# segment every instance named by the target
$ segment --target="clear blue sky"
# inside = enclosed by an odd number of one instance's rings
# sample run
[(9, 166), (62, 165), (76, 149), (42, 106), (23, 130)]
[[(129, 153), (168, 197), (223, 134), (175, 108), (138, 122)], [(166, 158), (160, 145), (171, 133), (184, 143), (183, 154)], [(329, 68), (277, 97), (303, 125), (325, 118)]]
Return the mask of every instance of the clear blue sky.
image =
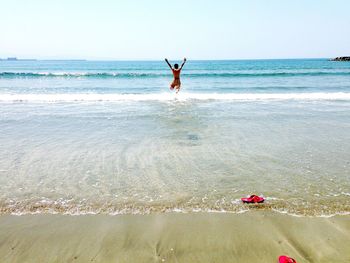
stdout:
[(166, 56), (170, 59), (186, 57), (190, 59), (242, 59), (265, 58), (311, 58), (350, 55), (350, 0), (179, 0), (175, 1), (163, 0), (58, 0), (0, 0), (0, 57), (15, 56), (25, 58), (55, 59), (59, 58), (114, 59), (162, 59)]

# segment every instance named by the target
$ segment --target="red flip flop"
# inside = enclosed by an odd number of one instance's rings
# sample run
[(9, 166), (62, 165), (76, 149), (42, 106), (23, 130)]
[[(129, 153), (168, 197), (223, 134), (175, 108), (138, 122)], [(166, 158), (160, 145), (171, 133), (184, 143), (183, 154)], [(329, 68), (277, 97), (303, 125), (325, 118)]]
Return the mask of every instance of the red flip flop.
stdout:
[(286, 256), (280, 256), (279, 259), (279, 263), (297, 263), (293, 258)]
[(244, 202), (242, 203), (262, 203), (264, 202), (264, 198), (256, 195), (251, 195), (250, 197), (246, 198), (242, 198), (240, 199)]

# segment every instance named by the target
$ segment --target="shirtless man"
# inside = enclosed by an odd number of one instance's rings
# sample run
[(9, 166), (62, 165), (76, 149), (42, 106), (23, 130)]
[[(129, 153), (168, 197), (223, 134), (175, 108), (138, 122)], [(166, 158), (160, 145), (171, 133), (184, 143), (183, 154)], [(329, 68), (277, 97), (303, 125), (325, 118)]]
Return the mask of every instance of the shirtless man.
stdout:
[(174, 68), (172, 67), (167, 58), (165, 58), (165, 60), (168, 65), (172, 71), (174, 78), (173, 82), (171, 83), (170, 88), (172, 91), (175, 87), (176, 91), (177, 94), (180, 90), (181, 85), (180, 76), (181, 71), (186, 61), (186, 58), (184, 58), (183, 64), (182, 62), (180, 69), (178, 64), (174, 64)]

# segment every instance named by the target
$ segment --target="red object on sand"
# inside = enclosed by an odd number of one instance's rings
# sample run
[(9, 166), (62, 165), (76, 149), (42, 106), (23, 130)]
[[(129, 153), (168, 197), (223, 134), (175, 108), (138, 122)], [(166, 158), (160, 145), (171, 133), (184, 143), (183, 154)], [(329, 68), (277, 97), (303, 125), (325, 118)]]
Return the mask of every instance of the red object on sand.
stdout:
[(297, 263), (294, 259), (287, 256), (280, 256), (279, 259), (279, 263)]
[(245, 203), (260, 203), (264, 202), (264, 198), (256, 195), (251, 195), (250, 197), (246, 198), (241, 198), (241, 200)]

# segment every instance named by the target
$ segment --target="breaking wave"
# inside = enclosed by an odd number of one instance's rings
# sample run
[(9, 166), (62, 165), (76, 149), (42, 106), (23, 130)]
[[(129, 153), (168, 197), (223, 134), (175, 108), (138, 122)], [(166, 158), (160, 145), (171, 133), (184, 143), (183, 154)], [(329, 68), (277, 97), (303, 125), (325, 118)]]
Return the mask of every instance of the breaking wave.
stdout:
[[(165, 77), (171, 75), (168, 71), (164, 72), (152, 73), (124, 72), (0, 72), (0, 78), (70, 78), (150, 78)], [(296, 72), (294, 71), (290, 72), (253, 72), (249, 73), (237, 72), (216, 72), (190, 73), (183, 72), (182, 76), (194, 78), (200, 78), (204, 77), (211, 78), (219, 78), (223, 77), (229, 78), (242, 77), (246, 78), (263, 77), (281, 77), (314, 76), (350, 76), (350, 71), (304, 71)]]
[(325, 92), (305, 93), (187, 93), (183, 92), (178, 94), (170, 93), (133, 94), (105, 94), (91, 93), (53, 94), (0, 94), (0, 101), (3, 102), (77, 102), (108, 102), (131, 101), (168, 101), (181, 100), (179, 101), (194, 100), (204, 101), (208, 100), (237, 101), (282, 100), (339, 100), (346, 101), (350, 100), (350, 92), (335, 92), (329, 93)]

